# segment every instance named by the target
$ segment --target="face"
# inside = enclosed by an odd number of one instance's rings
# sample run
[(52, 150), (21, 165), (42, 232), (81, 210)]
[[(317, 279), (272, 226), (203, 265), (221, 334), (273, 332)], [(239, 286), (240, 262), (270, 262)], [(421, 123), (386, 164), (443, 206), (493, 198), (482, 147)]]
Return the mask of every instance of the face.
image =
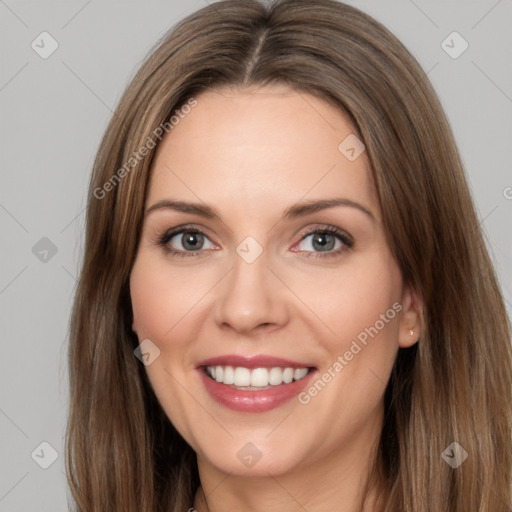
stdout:
[(383, 415), (383, 396), (398, 348), (412, 345), (419, 335), (417, 300), (405, 286), (385, 239), (379, 206), (371, 181), (368, 158), (354, 137), (355, 130), (344, 113), (314, 96), (279, 86), (241, 90), (210, 90), (197, 97), (197, 105), (177, 123), (160, 145), (152, 168), (141, 240), (130, 280), (135, 332), (150, 354), (146, 368), (153, 390), (170, 420), (197, 453), (198, 463), (230, 474), (275, 475), (344, 458), (356, 461), (380, 432)]

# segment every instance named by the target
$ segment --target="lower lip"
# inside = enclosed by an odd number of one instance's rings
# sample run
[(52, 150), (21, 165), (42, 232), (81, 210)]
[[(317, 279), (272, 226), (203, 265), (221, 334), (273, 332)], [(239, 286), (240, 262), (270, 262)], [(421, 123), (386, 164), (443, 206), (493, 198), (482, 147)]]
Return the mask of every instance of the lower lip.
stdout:
[(226, 407), (233, 410), (243, 412), (264, 412), (275, 408), (296, 396), (302, 391), (316, 370), (310, 370), (308, 374), (303, 378), (288, 384), (283, 384), (259, 391), (247, 391), (241, 390), (219, 383), (207, 376), (203, 368), (198, 368), (200, 376), (207, 390), (216, 401)]

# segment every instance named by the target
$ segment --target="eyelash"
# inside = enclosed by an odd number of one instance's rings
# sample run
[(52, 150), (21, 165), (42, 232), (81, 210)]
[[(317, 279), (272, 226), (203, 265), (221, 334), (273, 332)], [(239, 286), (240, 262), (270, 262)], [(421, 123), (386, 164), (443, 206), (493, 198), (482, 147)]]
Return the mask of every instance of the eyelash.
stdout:
[[(312, 234), (328, 234), (334, 236), (344, 244), (344, 246), (334, 251), (323, 252), (307, 251), (295, 251), (307, 253), (304, 257), (326, 258), (337, 256), (352, 249), (354, 245), (354, 241), (348, 234), (337, 228), (332, 226), (324, 226), (320, 228), (315, 228), (303, 234), (299, 243)], [(164, 254), (180, 257), (195, 257), (203, 250), (189, 251), (170, 249), (167, 244), (171, 239), (177, 235), (185, 233), (200, 234), (209, 238), (206, 232), (198, 228), (190, 226), (184, 226), (165, 232), (157, 236), (157, 245), (163, 248)]]

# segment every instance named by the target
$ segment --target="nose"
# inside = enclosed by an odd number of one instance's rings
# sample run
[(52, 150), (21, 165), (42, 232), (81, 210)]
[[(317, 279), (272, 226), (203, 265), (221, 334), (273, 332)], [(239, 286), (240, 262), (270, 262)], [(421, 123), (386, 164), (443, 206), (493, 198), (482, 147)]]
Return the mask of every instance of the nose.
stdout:
[(215, 320), (218, 326), (224, 329), (231, 329), (237, 332), (246, 334), (256, 331), (262, 331), (273, 330), (283, 326), (288, 322), (289, 314), (287, 299), (289, 292), (284, 284), (276, 275), (276, 271), (268, 266), (267, 252), (263, 252), (254, 262), (249, 263), (237, 254), (235, 254), (232, 268), (219, 285), (217, 300), (215, 306)]

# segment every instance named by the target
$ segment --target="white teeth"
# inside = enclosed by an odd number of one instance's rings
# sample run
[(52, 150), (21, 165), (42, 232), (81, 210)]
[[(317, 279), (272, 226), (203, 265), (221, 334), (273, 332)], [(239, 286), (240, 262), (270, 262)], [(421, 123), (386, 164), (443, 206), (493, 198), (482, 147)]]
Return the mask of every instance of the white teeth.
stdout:
[(259, 387), (268, 386), (268, 370), (265, 368), (258, 368), (252, 370), (251, 374), (251, 378), (250, 385), (252, 386)]
[(247, 368), (241, 367), (237, 367), (234, 371), (234, 385), (237, 386), (250, 386), (251, 380), (251, 371)]
[(302, 368), (298, 369), (295, 369), (293, 378), (295, 379), (293, 380), (299, 380), (306, 376), (308, 372), (308, 369), (306, 368)]
[(281, 384), (283, 380), (282, 369), (278, 367), (274, 367), (273, 369), (272, 367), (269, 373), (269, 384), (272, 385), (279, 385)]
[(287, 384), (292, 382), (293, 380), (294, 370), (291, 368), (285, 368), (285, 370), (283, 372), (283, 382)]
[(223, 383), (229, 385), (234, 384), (234, 368), (230, 366), (224, 367)]
[(208, 366), (205, 371), (215, 381), (228, 385), (233, 385), (237, 387), (245, 387), (260, 388), (280, 385), (283, 383), (288, 384), (303, 378), (308, 374), (309, 368), (293, 368), (289, 367), (285, 368), (278, 367), (249, 369), (244, 367), (220, 366)]

